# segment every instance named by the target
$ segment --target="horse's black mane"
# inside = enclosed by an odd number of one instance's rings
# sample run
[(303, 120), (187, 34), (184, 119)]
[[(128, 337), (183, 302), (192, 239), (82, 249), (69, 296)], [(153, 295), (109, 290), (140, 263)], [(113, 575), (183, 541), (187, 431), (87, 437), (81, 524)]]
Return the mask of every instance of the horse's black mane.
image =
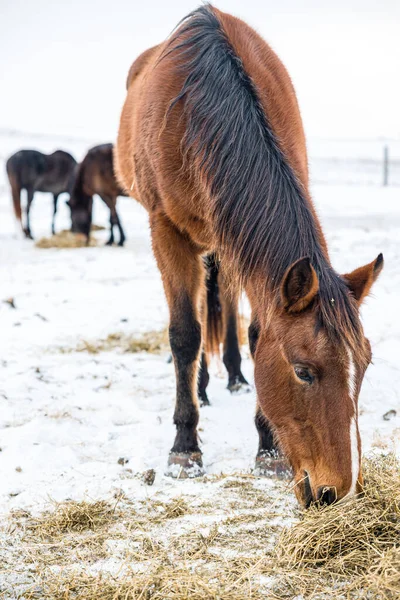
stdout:
[(241, 59), (235, 52), (213, 7), (207, 4), (191, 13), (172, 36), (164, 55), (172, 55), (185, 75), (184, 86), (169, 107), (169, 112), (181, 102), (186, 125), (182, 148), (185, 163), (193, 166), (197, 175), (205, 185), (213, 204), (213, 219), (223, 256), (234, 264), (244, 282), (254, 274), (265, 273), (267, 286), (276, 296), (285, 273), (291, 264), (302, 257), (308, 256), (319, 277), (319, 290), (318, 299), (320, 322), (329, 333), (355, 347), (360, 336), (360, 324), (355, 303), (344, 281), (332, 268), (322, 248), (316, 220), (300, 183), (283, 152), (260, 101), (257, 90)]

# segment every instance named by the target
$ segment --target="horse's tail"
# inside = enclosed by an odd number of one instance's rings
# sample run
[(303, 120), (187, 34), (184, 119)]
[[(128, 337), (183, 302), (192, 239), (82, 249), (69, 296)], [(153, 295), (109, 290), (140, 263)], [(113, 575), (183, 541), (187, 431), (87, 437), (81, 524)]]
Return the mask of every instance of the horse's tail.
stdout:
[(16, 219), (21, 223), (21, 204), (20, 195), (21, 189), (19, 183), (15, 174), (13, 171), (9, 162), (8, 161), (6, 166), (8, 178), (10, 183), (12, 196), (13, 206)]
[(212, 354), (219, 354), (220, 350), (220, 345), (222, 341), (222, 308), (220, 300), (218, 281), (218, 275), (220, 266), (219, 262), (214, 254), (205, 257), (205, 264), (207, 273), (206, 278), (207, 308), (207, 321), (205, 345), (206, 352)]

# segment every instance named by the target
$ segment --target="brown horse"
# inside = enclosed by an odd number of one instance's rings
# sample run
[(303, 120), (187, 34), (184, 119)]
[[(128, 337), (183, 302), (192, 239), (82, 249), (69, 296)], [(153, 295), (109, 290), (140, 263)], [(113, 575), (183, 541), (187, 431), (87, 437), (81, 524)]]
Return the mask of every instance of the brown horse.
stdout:
[[(35, 192), (49, 192), (53, 194), (54, 205), (52, 223), (52, 233), (55, 234), (55, 220), (59, 195), (68, 191), (69, 180), (77, 163), (70, 154), (62, 150), (58, 150), (51, 154), (47, 155), (35, 150), (21, 150), (10, 157), (6, 164), (6, 168), (11, 188), (15, 216), (19, 221), (25, 236), (32, 239), (32, 235), (30, 227), (30, 211)], [(20, 196), (22, 188), (27, 190), (26, 224), (22, 227), (21, 200)]]
[(118, 228), (120, 237), (118, 246), (123, 246), (126, 238), (116, 208), (117, 197), (125, 194), (120, 188), (115, 178), (113, 164), (113, 144), (109, 143), (96, 146), (89, 150), (83, 160), (77, 167), (69, 187), (70, 199), (67, 203), (71, 209), (72, 231), (85, 234), (89, 238), (92, 219), (93, 196), (97, 193), (110, 210), (110, 237), (106, 245), (112, 245), (114, 241), (114, 225)]
[(170, 472), (177, 475), (203, 473), (197, 431), (199, 415), (195, 387), (204, 332), (203, 316), (204, 276), (201, 256), (214, 251), (232, 274), (232, 286), (243, 284), (253, 310), (248, 340), (254, 361), (257, 398), (256, 423), (259, 435), (258, 468), (268, 473), (282, 470), (282, 451), (295, 474), (297, 499), (306, 506), (314, 500), (329, 503), (358, 492), (362, 483), (360, 437), (358, 427), (358, 394), (372, 354), (359, 318), (359, 306), (383, 267), (383, 256), (341, 277), (331, 265), (325, 240), (310, 197), (305, 139), (295, 91), (283, 65), (265, 41), (245, 23), (207, 4), (190, 14), (166, 43), (146, 51), (130, 68), (127, 96), (121, 118), (116, 157), (116, 170), (122, 185), (148, 209), (154, 251), (161, 273), (170, 310), (170, 341), (176, 370), (177, 394), (174, 421), (178, 430), (169, 458)]

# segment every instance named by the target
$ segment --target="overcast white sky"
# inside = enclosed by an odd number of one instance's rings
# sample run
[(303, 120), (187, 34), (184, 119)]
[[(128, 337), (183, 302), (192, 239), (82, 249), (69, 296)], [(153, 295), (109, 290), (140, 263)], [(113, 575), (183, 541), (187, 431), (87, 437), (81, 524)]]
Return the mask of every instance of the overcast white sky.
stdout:
[[(125, 95), (125, 79), (130, 64), (140, 52), (164, 39), (180, 19), (199, 4), (197, 0), (0, 0), (0, 127), (47, 133), (58, 133), (106, 140), (115, 138), (120, 111)], [(314, 137), (358, 138), (382, 136), (400, 138), (400, 0), (215, 0), (214, 5), (244, 19), (264, 36), (285, 63), (296, 87), (307, 135)]]

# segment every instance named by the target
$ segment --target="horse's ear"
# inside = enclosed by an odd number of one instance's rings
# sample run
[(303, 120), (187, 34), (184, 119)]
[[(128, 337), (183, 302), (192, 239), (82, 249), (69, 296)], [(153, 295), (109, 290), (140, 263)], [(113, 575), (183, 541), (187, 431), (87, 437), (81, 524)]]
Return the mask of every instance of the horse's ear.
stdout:
[(281, 297), (284, 308), (289, 312), (299, 312), (305, 309), (311, 302), (317, 294), (319, 287), (318, 277), (310, 262), (310, 258), (306, 257), (298, 260), (289, 267), (285, 274), (281, 288)]
[(343, 275), (343, 278), (359, 305), (367, 295), (368, 295), (373, 284), (376, 280), (382, 270), (384, 262), (382, 254), (379, 254), (375, 260), (368, 264), (357, 269), (350, 273)]

